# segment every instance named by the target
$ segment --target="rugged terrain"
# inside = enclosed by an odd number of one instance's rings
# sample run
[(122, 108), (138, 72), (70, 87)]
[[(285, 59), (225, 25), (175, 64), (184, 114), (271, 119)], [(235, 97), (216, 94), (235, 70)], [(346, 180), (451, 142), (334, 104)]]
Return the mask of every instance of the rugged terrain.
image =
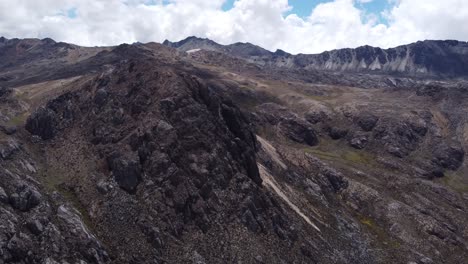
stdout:
[(191, 38), (177, 43), (152, 43), (88, 48), (49, 40), (0, 38), (0, 57), (0, 263), (425, 263), (468, 263), (468, 169), (466, 153), (468, 149), (468, 67), (467, 43), (452, 41), (426, 41), (387, 50), (367, 47), (334, 51), (317, 55), (293, 55), (280, 51), (273, 53), (250, 44), (221, 45), (206, 39)]

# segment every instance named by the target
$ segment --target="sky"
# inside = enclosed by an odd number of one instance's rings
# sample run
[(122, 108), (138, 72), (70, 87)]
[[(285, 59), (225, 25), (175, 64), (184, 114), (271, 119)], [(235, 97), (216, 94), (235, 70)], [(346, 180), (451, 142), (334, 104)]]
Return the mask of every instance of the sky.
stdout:
[(445, 39), (468, 40), (468, 0), (288, 0), (41, 0), (0, 0), (0, 35), (9, 38), (44, 38), (49, 37), (56, 40), (87, 46), (104, 46), (138, 42), (161, 42), (165, 40), (178, 41), (190, 36), (209, 38), (222, 44), (229, 44), (237, 42), (249, 42), (273, 51), (280, 49), (293, 53), (317, 53), (327, 50), (368, 45), (387, 48), (427, 39)]

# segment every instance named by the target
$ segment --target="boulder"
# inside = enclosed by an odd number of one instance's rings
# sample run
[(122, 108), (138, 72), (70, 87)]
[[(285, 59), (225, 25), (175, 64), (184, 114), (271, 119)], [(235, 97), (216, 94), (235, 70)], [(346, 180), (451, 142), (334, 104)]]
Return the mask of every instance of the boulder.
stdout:
[(35, 207), (40, 204), (42, 197), (40, 193), (34, 188), (30, 186), (24, 185), (22, 185), (22, 186), (18, 188), (17, 192), (11, 194), (9, 199), (11, 204), (13, 208), (23, 211), (27, 211)]
[(31, 219), (31, 220), (27, 222), (26, 226), (32, 234), (36, 235), (40, 235), (44, 230), (44, 227), (42, 223), (37, 219)]
[(359, 134), (358, 134), (354, 136), (349, 140), (349, 143), (352, 147), (357, 149), (361, 149), (365, 148), (366, 145), (368, 141), (369, 140), (367, 135)]
[(12, 135), (16, 133), (17, 131), (17, 127), (15, 126), (2, 125), (4, 126), (0, 126), (0, 128), (4, 133), (8, 135)]
[(348, 134), (348, 130), (345, 128), (333, 127), (329, 127), (327, 130), (328, 134), (332, 139), (336, 140), (340, 139), (344, 137)]
[(415, 119), (408, 121), (409, 125), (413, 131), (419, 135), (419, 136), (424, 137), (427, 133), (428, 129), (428, 125), (427, 124), (424, 120), (419, 118), (415, 118)]
[(391, 154), (396, 157), (401, 158), (405, 157), (409, 152), (405, 149), (402, 148), (394, 144), (387, 144), (386, 147), (387, 152)]
[(451, 144), (453, 145), (449, 145), (439, 144), (433, 151), (433, 162), (437, 165), (441, 167), (446, 169), (455, 170), (459, 168), (462, 164), (464, 159), (465, 153), (462, 147), (457, 145)]
[(324, 121), (330, 119), (330, 115), (327, 110), (317, 109), (312, 109), (307, 112), (304, 115), (305, 120), (313, 124), (316, 124)]
[(96, 187), (99, 193), (103, 194), (104, 195), (108, 193), (112, 190), (113, 186), (108, 182), (104, 180), (100, 180), (97, 184)]
[(349, 184), (348, 182), (342, 174), (332, 169), (326, 169), (320, 173), (327, 178), (334, 192), (338, 192), (343, 189), (347, 188)]
[(378, 117), (372, 114), (368, 113), (364, 113), (359, 116), (358, 116), (356, 121), (359, 127), (365, 131), (368, 132), (373, 130), (373, 129), (376, 125), (379, 119)]

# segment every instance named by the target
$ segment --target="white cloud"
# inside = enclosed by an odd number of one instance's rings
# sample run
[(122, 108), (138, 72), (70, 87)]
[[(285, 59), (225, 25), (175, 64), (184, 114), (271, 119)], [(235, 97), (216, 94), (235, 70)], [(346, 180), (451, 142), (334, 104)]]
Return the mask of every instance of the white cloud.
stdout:
[[(394, 6), (383, 14), (389, 20), (387, 25), (377, 23), (376, 14), (370, 14), (360, 9), (361, 3), (371, 2), (367, 0), (335, 0), (320, 4), (315, 8), (307, 18), (301, 18), (294, 14), (286, 15), (290, 8), (287, 0), (237, 0), (230, 11), (221, 10), (225, 0), (34, 0), (0, 0), (0, 34), (9, 37), (49, 37), (59, 40), (84, 45), (113, 45), (125, 42), (129, 43), (137, 41), (146, 42), (150, 41), (179, 40), (192, 35), (207, 37), (224, 44), (240, 41), (254, 43), (271, 50), (279, 48), (295, 53), (312, 53), (334, 48), (353, 47), (367, 44), (376, 46), (389, 47), (425, 39), (451, 39), (468, 40), (468, 4), (467, 0), (389, 0)], [(76, 18), (70, 18), (65, 15), (71, 8), (76, 8)]]

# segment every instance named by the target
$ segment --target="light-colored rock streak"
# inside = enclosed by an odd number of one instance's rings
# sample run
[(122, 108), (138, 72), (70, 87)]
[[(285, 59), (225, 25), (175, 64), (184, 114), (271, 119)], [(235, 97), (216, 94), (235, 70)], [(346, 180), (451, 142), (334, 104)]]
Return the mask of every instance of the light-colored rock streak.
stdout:
[(298, 207), (290, 201), (286, 194), (278, 187), (278, 185), (273, 177), (262, 164), (258, 164), (259, 169), (262, 180), (263, 180), (263, 184), (268, 186), (280, 197), (287, 203), (289, 207), (293, 210), (300, 216), (310, 225), (315, 229), (320, 232), (320, 229), (314, 224), (312, 222), (306, 215), (302, 213)]
[(281, 159), (278, 154), (275, 147), (272, 146), (268, 141), (257, 135), (257, 139), (260, 143), (263, 150), (271, 157), (273, 161), (277, 163), (281, 168), (286, 169), (287, 169), (287, 167)]
[(75, 232), (80, 232), (86, 236), (86, 238), (91, 239), (98, 241), (97, 240), (88, 230), (88, 229), (83, 222), (80, 217), (78, 212), (74, 209), (70, 209), (64, 205), (62, 205), (58, 208), (57, 213), (58, 217), (62, 219), (68, 224), (70, 228), (75, 230)]

